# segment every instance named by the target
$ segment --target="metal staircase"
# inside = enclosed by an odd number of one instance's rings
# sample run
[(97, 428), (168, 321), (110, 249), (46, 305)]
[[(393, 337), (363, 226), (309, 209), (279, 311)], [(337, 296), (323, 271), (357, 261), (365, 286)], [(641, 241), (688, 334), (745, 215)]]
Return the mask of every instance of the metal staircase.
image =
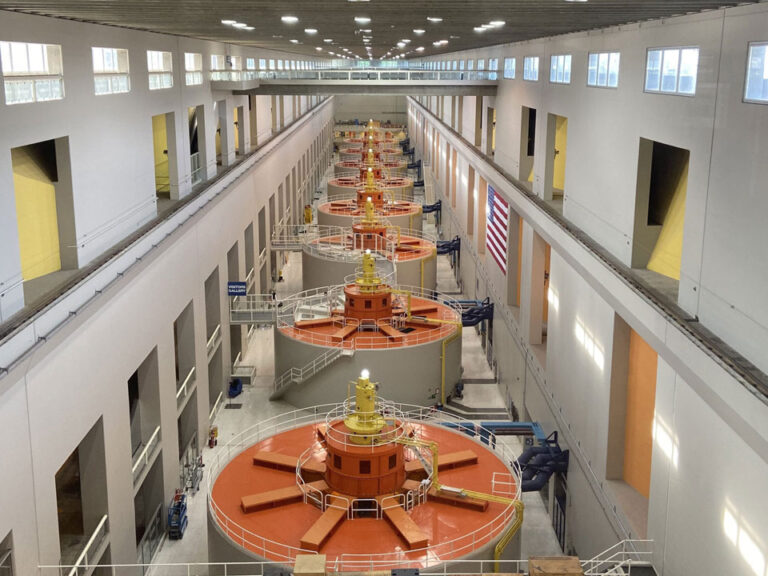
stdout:
[(298, 384), (308, 380), (343, 356), (350, 357), (354, 355), (354, 348), (347, 343), (343, 343), (339, 345), (329, 348), (306, 365), (300, 368), (293, 367), (286, 371), (282, 375), (275, 379), (273, 392), (269, 400), (280, 399), (288, 387), (293, 384)]

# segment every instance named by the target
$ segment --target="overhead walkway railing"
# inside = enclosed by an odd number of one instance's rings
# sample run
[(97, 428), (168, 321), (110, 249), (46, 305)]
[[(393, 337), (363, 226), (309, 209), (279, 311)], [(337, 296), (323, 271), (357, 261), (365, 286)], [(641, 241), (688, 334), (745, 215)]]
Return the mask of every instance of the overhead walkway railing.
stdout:
[(334, 81), (467, 81), (498, 82), (498, 71), (446, 71), (411, 69), (407, 70), (375, 69), (355, 69), (294, 70), (282, 71), (216, 71), (212, 73), (210, 80), (213, 85), (222, 82), (239, 82), (299, 80)]
[(274, 299), (273, 294), (250, 294), (243, 296), (235, 296), (230, 299), (230, 324), (257, 324), (266, 325), (275, 323), (276, 311), (280, 303)]

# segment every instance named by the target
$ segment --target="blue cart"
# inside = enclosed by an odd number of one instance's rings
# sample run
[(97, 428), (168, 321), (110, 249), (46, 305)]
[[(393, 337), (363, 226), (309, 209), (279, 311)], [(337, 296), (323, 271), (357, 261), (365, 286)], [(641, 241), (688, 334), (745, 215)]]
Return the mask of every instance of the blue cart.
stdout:
[(182, 538), (188, 523), (187, 510), (186, 495), (177, 491), (169, 507), (167, 521), (169, 538), (176, 540)]

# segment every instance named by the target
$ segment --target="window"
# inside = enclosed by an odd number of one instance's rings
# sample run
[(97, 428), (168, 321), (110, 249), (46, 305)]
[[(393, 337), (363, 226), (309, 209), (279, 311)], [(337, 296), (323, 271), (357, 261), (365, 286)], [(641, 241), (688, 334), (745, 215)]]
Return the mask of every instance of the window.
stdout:
[(256, 62), (255, 58), (247, 58), (246, 61), (246, 69), (249, 70), (255, 70), (256, 68)]
[(283, 61), (281, 60), (277, 60), (277, 69), (279, 70), (283, 70)]
[(587, 82), (588, 86), (597, 87), (605, 87), (616, 88), (618, 85), (620, 56), (620, 52), (605, 52), (601, 53), (590, 53), (588, 59), (588, 77)]
[(169, 52), (153, 51), (147, 51), (147, 55), (149, 76), (149, 90), (157, 90), (171, 88), (173, 85), (172, 62), (172, 54)]
[(128, 50), (124, 49), (93, 47), (92, 54), (95, 95), (103, 95), (125, 93), (130, 92), (129, 65), (129, 59)]
[(465, 60), (460, 60), (459, 63), (459, 70), (461, 71), (465, 70)]
[(452, 70), (454, 71), (458, 70), (458, 61), (454, 60), (452, 63)]
[(497, 78), (498, 64), (498, 59), (496, 58), (491, 58), (493, 59), (489, 59), (489, 70), (491, 71), (489, 75), (489, 79), (492, 80), (496, 80)]
[(474, 63), (475, 63), (474, 59), (469, 59), (467, 62), (467, 69), (469, 70), (473, 70), (474, 68)]
[(388, 465), (388, 467), (391, 471), (391, 469), (395, 468), (397, 461), (397, 454), (393, 454), (389, 456)]
[(226, 60), (225, 56), (221, 55), (211, 55), (211, 71), (222, 71), (226, 69)]
[(59, 45), (36, 44), (15, 42), (0, 42), (0, 59), (4, 81), (6, 105), (57, 100), (63, 99), (64, 95), (63, 75), (61, 49)]
[(269, 69), (271, 70), (275, 70), (275, 61), (274, 59), (270, 59), (269, 62)]
[(768, 103), (768, 42), (761, 43), (751, 43), (749, 47), (749, 52), (745, 93), (745, 100), (749, 102), (762, 103)]
[(485, 68), (485, 60), (483, 59), (478, 59), (477, 62), (477, 70), (484, 70)]
[(662, 48), (648, 50), (646, 68), (645, 91), (673, 94), (694, 95), (696, 90), (697, 72), (699, 52), (699, 48)]
[(266, 59), (259, 59), (259, 69), (261, 70), (265, 70), (266, 68)]
[(516, 58), (504, 58), (504, 68), (503, 77), (506, 79), (514, 79), (516, 71)]
[(185, 53), (185, 82), (186, 86), (199, 85), (203, 84), (203, 77), (202, 54), (196, 53)]
[(359, 473), (362, 474), (370, 474), (371, 472), (371, 461), (369, 460), (360, 460), (359, 463)]
[(571, 55), (551, 55), (550, 80), (551, 83), (570, 84), (571, 78)]
[(538, 81), (539, 71), (539, 57), (524, 57), (524, 70), (523, 79), (529, 81)]

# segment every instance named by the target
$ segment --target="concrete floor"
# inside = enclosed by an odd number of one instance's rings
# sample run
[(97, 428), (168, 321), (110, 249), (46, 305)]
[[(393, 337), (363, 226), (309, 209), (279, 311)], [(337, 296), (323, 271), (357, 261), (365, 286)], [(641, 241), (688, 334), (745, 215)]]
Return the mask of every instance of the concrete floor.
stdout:
[[(246, 428), (273, 416), (293, 410), (293, 406), (281, 401), (275, 402), (269, 400), (274, 378), (273, 341), (272, 328), (254, 329), (243, 355), (243, 363), (256, 366), (256, 377), (252, 386), (246, 386), (236, 402), (242, 406), (238, 409), (227, 409), (225, 404), (216, 417), (215, 422), (219, 429), (219, 448), (203, 448), (203, 461), (210, 461), (231, 438)], [(496, 384), (494, 375), (487, 362), (480, 338), (475, 329), (467, 328), (462, 333), (462, 361), (465, 381), (464, 396), (460, 403), (466, 409), (505, 413), (504, 402)], [(156, 556), (155, 564), (207, 562), (206, 488), (208, 479), (204, 476), (200, 492), (188, 497), (189, 526), (182, 540), (175, 541), (165, 540)], [(524, 494), (525, 514), (522, 535), (522, 557), (562, 555), (541, 496), (538, 492)], [(290, 252), (283, 268), (283, 281), (275, 285), (278, 298), (301, 291), (301, 254)], [(441, 255), (438, 259), (438, 290), (456, 294), (459, 290), (447, 257)], [(506, 444), (514, 454), (520, 454), (523, 448), (522, 443), (517, 437), (500, 437), (498, 441)], [(149, 574), (157, 576), (169, 576), (176, 573), (172, 567), (154, 566)], [(424, 230), (434, 233), (434, 228), (427, 225)]]

